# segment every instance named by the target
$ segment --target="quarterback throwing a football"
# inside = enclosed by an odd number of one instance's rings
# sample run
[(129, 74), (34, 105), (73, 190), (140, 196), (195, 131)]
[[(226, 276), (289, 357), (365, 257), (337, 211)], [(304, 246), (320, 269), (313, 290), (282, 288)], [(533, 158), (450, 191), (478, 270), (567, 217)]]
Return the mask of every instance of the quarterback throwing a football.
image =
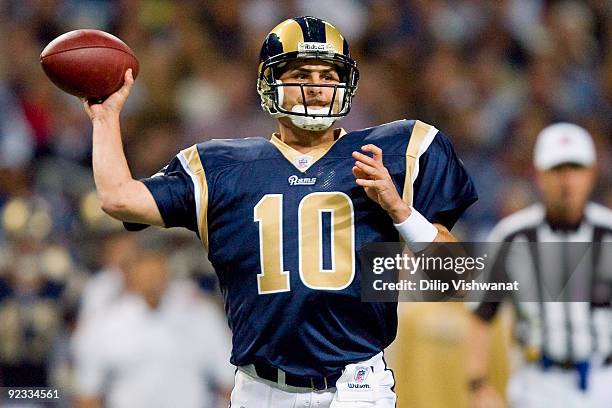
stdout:
[(334, 122), (349, 113), (360, 75), (344, 38), (332, 24), (313, 17), (297, 17), (282, 22), (267, 35), (261, 51), (257, 85), (264, 110), (278, 120), (279, 132), (267, 138), (212, 140), (181, 150), (157, 176), (142, 180), (133, 180), (122, 148), (119, 115), (134, 80), (127, 70), (123, 87), (101, 104), (84, 104), (93, 124), (93, 168), (97, 189), (104, 210), (133, 230), (148, 225), (189, 228), (199, 236), (218, 275), (233, 339), (231, 362), (238, 367), (231, 402), (231, 407), (394, 407), (394, 380), (381, 352), (394, 340), (397, 327), (397, 303), (361, 303), (359, 251), (366, 243), (404, 240), (407, 244), (455, 240), (449, 231), (465, 209), (477, 199), (474, 186), (446, 137), (434, 127), (419, 121), (402, 120), (358, 131), (333, 129)]

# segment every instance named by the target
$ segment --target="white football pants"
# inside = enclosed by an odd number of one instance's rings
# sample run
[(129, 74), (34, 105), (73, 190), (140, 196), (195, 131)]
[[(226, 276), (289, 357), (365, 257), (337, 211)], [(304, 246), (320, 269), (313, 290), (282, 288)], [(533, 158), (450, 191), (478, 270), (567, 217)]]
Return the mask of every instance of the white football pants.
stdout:
[(235, 383), (231, 396), (230, 408), (377, 408), (395, 408), (396, 396), (392, 389), (394, 382), (393, 373), (385, 366), (382, 352), (366, 361), (347, 365), (342, 375), (338, 380), (335, 387), (320, 391), (309, 388), (295, 387), (275, 383), (258, 377), (252, 365), (240, 367), (236, 372)]

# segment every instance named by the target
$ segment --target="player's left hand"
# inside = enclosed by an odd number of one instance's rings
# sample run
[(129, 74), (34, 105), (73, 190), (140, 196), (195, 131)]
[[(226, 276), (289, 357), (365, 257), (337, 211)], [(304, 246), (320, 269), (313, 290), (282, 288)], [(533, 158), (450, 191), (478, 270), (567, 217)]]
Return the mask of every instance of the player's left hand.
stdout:
[(373, 144), (369, 144), (361, 147), (361, 151), (371, 153), (372, 157), (360, 152), (355, 151), (351, 154), (356, 161), (352, 171), (358, 185), (363, 187), (368, 197), (374, 201), (387, 211), (396, 224), (400, 223), (407, 219), (411, 212), (410, 208), (401, 198), (395, 186), (387, 169), (383, 163), (383, 150)]

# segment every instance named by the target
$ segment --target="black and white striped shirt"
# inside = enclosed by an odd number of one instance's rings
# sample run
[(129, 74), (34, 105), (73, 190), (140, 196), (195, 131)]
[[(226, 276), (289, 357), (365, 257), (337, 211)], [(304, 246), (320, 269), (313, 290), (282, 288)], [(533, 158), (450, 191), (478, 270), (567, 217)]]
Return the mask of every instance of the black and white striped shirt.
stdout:
[[(612, 210), (594, 203), (588, 203), (582, 222), (573, 228), (552, 226), (547, 222), (544, 206), (537, 204), (520, 211), (502, 220), (493, 230), (489, 238), (490, 242), (530, 242), (547, 243), (554, 242), (562, 244), (547, 245), (547, 251), (554, 250), (559, 252), (557, 256), (539, 256), (529, 251), (524, 251), (518, 266), (515, 259), (506, 259), (506, 273), (511, 277), (513, 273), (529, 274), (533, 283), (534, 298), (538, 302), (515, 302), (518, 314), (517, 337), (522, 344), (535, 350), (555, 361), (583, 361), (596, 355), (606, 358), (612, 355), (612, 310), (610, 302), (612, 295), (612, 254), (603, 250), (589, 252), (591, 269), (598, 279), (590, 279), (590, 293), (597, 293), (590, 301), (572, 302), (549, 301), (547, 289), (553, 284), (568, 285), (569, 272), (566, 260), (568, 252), (572, 250), (571, 242), (612, 242)], [(487, 321), (493, 318), (500, 303), (481, 303), (475, 310), (476, 315)], [(548, 282), (541, 276), (557, 278), (555, 283)], [(520, 281), (526, 282), (525, 275)]]

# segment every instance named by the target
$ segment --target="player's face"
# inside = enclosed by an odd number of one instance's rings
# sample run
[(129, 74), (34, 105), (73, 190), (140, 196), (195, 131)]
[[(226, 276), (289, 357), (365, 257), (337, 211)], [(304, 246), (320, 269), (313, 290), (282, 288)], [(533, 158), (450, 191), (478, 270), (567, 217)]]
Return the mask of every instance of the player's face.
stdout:
[(539, 171), (537, 174), (537, 182), (541, 192), (547, 209), (548, 215), (554, 217), (560, 222), (573, 223), (579, 222), (582, 217), (584, 208), (594, 187), (596, 172), (594, 167), (585, 167), (573, 164), (564, 164), (545, 171)]
[(284, 83), (307, 84), (312, 84), (312, 86), (304, 86), (304, 95), (301, 91), (300, 86), (284, 86), (283, 108), (290, 110), (297, 105), (305, 105), (308, 107), (322, 108), (324, 107), (329, 108), (333, 97), (334, 101), (334, 107), (333, 111), (337, 113), (340, 99), (337, 91), (334, 98), (334, 87), (316, 86), (317, 85), (334, 85), (340, 83), (340, 77), (336, 67), (332, 64), (324, 61), (318, 61), (299, 60), (291, 63), (287, 66), (279, 79)]

